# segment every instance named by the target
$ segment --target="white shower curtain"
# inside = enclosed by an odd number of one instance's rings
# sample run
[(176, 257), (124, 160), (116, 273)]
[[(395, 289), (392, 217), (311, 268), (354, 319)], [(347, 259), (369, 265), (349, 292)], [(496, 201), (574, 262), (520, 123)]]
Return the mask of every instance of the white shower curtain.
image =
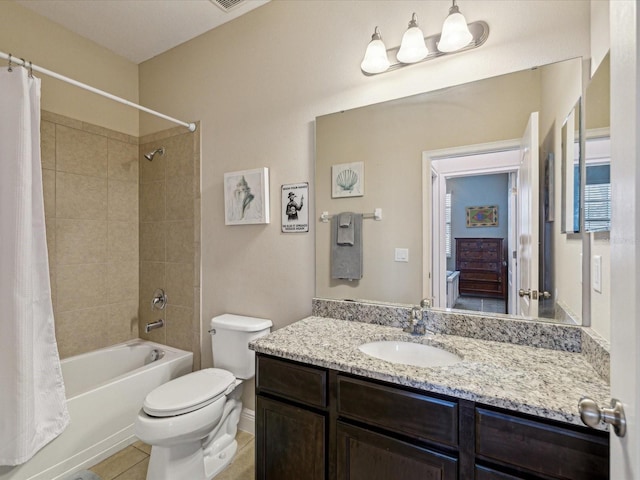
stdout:
[(40, 149), (40, 79), (30, 77), (23, 67), (14, 67), (11, 73), (3, 66), (0, 70), (0, 412), (0, 465), (16, 465), (26, 462), (40, 449), (63, 431), (69, 421), (59, 357), (55, 336), (47, 254)]

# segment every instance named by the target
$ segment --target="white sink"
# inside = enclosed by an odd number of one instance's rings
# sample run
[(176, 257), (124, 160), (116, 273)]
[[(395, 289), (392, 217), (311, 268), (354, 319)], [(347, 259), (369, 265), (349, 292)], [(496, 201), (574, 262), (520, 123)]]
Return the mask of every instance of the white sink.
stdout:
[(462, 361), (462, 358), (457, 355), (440, 348), (428, 345), (416, 343), (400, 341), (375, 341), (358, 346), (360, 351), (373, 357), (394, 363), (424, 367), (431, 367), (451, 365)]

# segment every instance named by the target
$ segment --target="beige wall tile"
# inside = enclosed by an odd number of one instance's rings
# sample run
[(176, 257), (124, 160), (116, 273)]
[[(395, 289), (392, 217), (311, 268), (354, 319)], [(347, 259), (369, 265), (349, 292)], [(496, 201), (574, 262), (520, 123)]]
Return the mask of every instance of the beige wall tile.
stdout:
[(167, 293), (166, 283), (165, 264), (161, 262), (148, 262), (144, 261), (140, 263), (140, 300), (141, 314), (150, 310), (151, 301), (155, 290), (161, 288)]
[(193, 220), (187, 220), (185, 221), (178, 221), (166, 222), (166, 261), (176, 263), (194, 263), (194, 253), (193, 230), (194, 229)]
[(138, 307), (137, 298), (134, 302), (115, 304), (109, 306), (109, 316), (107, 324), (108, 330), (108, 344), (113, 345), (134, 338), (138, 338)]
[(201, 242), (201, 200), (197, 197), (194, 201), (194, 242), (198, 243)]
[(194, 274), (193, 283), (194, 287), (200, 287), (201, 265), (201, 243), (194, 243)]
[(156, 143), (159, 141), (164, 140), (173, 136), (185, 134), (185, 128), (180, 126), (174, 127), (164, 130), (146, 135), (140, 138), (140, 144)]
[(169, 177), (167, 180), (166, 193), (166, 220), (179, 220), (192, 219), (194, 214), (193, 177), (181, 177), (173, 178)]
[(65, 219), (58, 219), (56, 223), (56, 260), (58, 264), (72, 264), (107, 263), (107, 223), (103, 220)]
[(56, 173), (54, 170), (44, 169), (42, 171), (43, 191), (45, 214), (45, 218), (54, 218), (56, 213), (56, 204), (55, 200), (56, 184)]
[(108, 262), (113, 263), (138, 262), (139, 258), (139, 251), (138, 222), (130, 222), (108, 221)]
[(77, 129), (82, 130), (83, 126), (83, 122), (66, 116), (42, 110), (41, 113), (41, 120)]
[(167, 305), (166, 324), (165, 323), (167, 344), (174, 347), (189, 351), (192, 351), (193, 345), (193, 339), (192, 324), (193, 312), (192, 308)]
[(173, 263), (166, 263), (166, 290), (168, 297), (168, 302), (170, 305), (183, 306), (191, 308), (193, 304), (193, 264)]
[(139, 298), (139, 266), (137, 261), (122, 263), (108, 263), (108, 295), (110, 304), (129, 303), (133, 302), (137, 306)]
[(134, 221), (137, 222), (139, 209), (138, 206), (138, 183), (118, 181), (119, 180), (108, 180), (108, 220)]
[(59, 351), (61, 358), (65, 358), (98, 349), (109, 345), (108, 340), (108, 326), (109, 308), (105, 306), (56, 313), (55, 322), (56, 337)]
[(60, 125), (56, 125), (56, 169), (63, 172), (100, 177), (107, 177), (107, 138), (103, 136), (98, 135)]
[(62, 312), (105, 305), (108, 303), (107, 286), (107, 264), (80, 264), (78, 265), (57, 265), (57, 274), (56, 278), (57, 286), (57, 296), (58, 312)]
[(107, 179), (58, 172), (56, 176), (56, 218), (68, 218), (103, 219), (107, 219)]
[[(135, 139), (135, 137), (131, 137), (130, 135), (100, 126), (92, 124), (86, 122), (82, 122), (82, 130), (86, 132), (92, 133), (106, 137), (109, 139), (115, 139), (115, 140), (127, 143), (132, 143), (132, 138)], [(137, 145), (137, 139), (134, 143)]]
[(54, 123), (46, 121), (41, 121), (41, 163), (43, 169), (51, 169), (55, 170), (56, 166), (56, 142), (55, 138), (56, 134), (56, 127)]
[(165, 149), (165, 161), (167, 178), (186, 176), (194, 177), (194, 165), (193, 158), (194, 154), (193, 143), (193, 134), (189, 133), (184, 134), (171, 137), (163, 141)]
[(140, 205), (139, 209), (141, 222), (155, 222), (165, 220), (165, 182), (153, 182), (155, 183), (140, 184)]
[(193, 352), (193, 362), (192, 367), (193, 371), (201, 370), (201, 363), (200, 342), (200, 338), (199, 334), (193, 334), (192, 347), (191, 351)]
[(164, 155), (156, 154), (151, 162), (144, 157), (144, 154), (154, 151), (163, 146), (162, 142), (157, 142), (153, 143), (146, 143), (139, 146), (139, 171), (140, 183), (143, 184), (160, 181), (165, 181), (166, 177), (166, 154)]
[(54, 312), (57, 312), (57, 306), (56, 271), (57, 271), (55, 258), (56, 254), (56, 237), (55, 232), (56, 226), (56, 222), (55, 218), (49, 218), (45, 220), (47, 243), (49, 271), (52, 301)]
[(145, 222), (140, 224), (140, 261), (152, 261), (163, 262), (166, 258), (165, 254), (166, 246), (166, 222)]
[(109, 179), (134, 182), (138, 183), (139, 179), (139, 175), (138, 146), (125, 142), (112, 139), (108, 139), (108, 175)]

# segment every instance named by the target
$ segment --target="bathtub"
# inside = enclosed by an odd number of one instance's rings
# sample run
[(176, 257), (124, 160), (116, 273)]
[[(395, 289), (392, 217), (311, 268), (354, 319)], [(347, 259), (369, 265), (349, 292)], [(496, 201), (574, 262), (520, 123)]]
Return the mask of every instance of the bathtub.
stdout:
[[(193, 353), (139, 339), (135, 339), (117, 345), (65, 359), (61, 362), (71, 423), (63, 433), (40, 451), (29, 462), (17, 467), (0, 466), (0, 480), (54, 480), (63, 478), (69, 474), (97, 463), (137, 440), (133, 432), (135, 418), (147, 393), (157, 386), (192, 371)], [(160, 353), (161, 358), (151, 362), (154, 350)]]

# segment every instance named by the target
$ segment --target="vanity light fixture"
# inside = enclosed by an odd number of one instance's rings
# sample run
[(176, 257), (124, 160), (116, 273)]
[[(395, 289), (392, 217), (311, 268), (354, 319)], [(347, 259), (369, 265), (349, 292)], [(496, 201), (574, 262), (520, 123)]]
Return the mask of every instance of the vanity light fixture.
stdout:
[(378, 27), (376, 26), (370, 42), (367, 47), (364, 58), (361, 64), (362, 71), (372, 74), (381, 73), (389, 69), (390, 63), (388, 59), (387, 52), (380, 33)]
[[(398, 69), (409, 65), (476, 48), (482, 45), (488, 39), (489, 29), (487, 22), (478, 21), (467, 24), (465, 18), (460, 12), (455, 0), (453, 0), (448, 15), (443, 24), (442, 33), (425, 37), (422, 31), (418, 26), (416, 13), (413, 14), (407, 30), (403, 36), (401, 46), (387, 49), (383, 43), (379, 28), (376, 26), (361, 65), (362, 73), (368, 76)], [(389, 53), (397, 59), (397, 63), (392, 64), (389, 60)]]
[(449, 11), (449, 14), (445, 20), (443, 26), (440, 41), (436, 44), (439, 51), (448, 53), (457, 51), (468, 45), (474, 37), (469, 30), (465, 17), (460, 12), (455, 0), (453, 0), (453, 4)]
[(423, 32), (418, 26), (416, 14), (413, 13), (411, 21), (409, 22), (407, 31), (404, 33), (401, 44), (400, 49), (397, 54), (398, 61), (409, 64), (423, 60), (428, 55), (429, 51), (426, 45)]

